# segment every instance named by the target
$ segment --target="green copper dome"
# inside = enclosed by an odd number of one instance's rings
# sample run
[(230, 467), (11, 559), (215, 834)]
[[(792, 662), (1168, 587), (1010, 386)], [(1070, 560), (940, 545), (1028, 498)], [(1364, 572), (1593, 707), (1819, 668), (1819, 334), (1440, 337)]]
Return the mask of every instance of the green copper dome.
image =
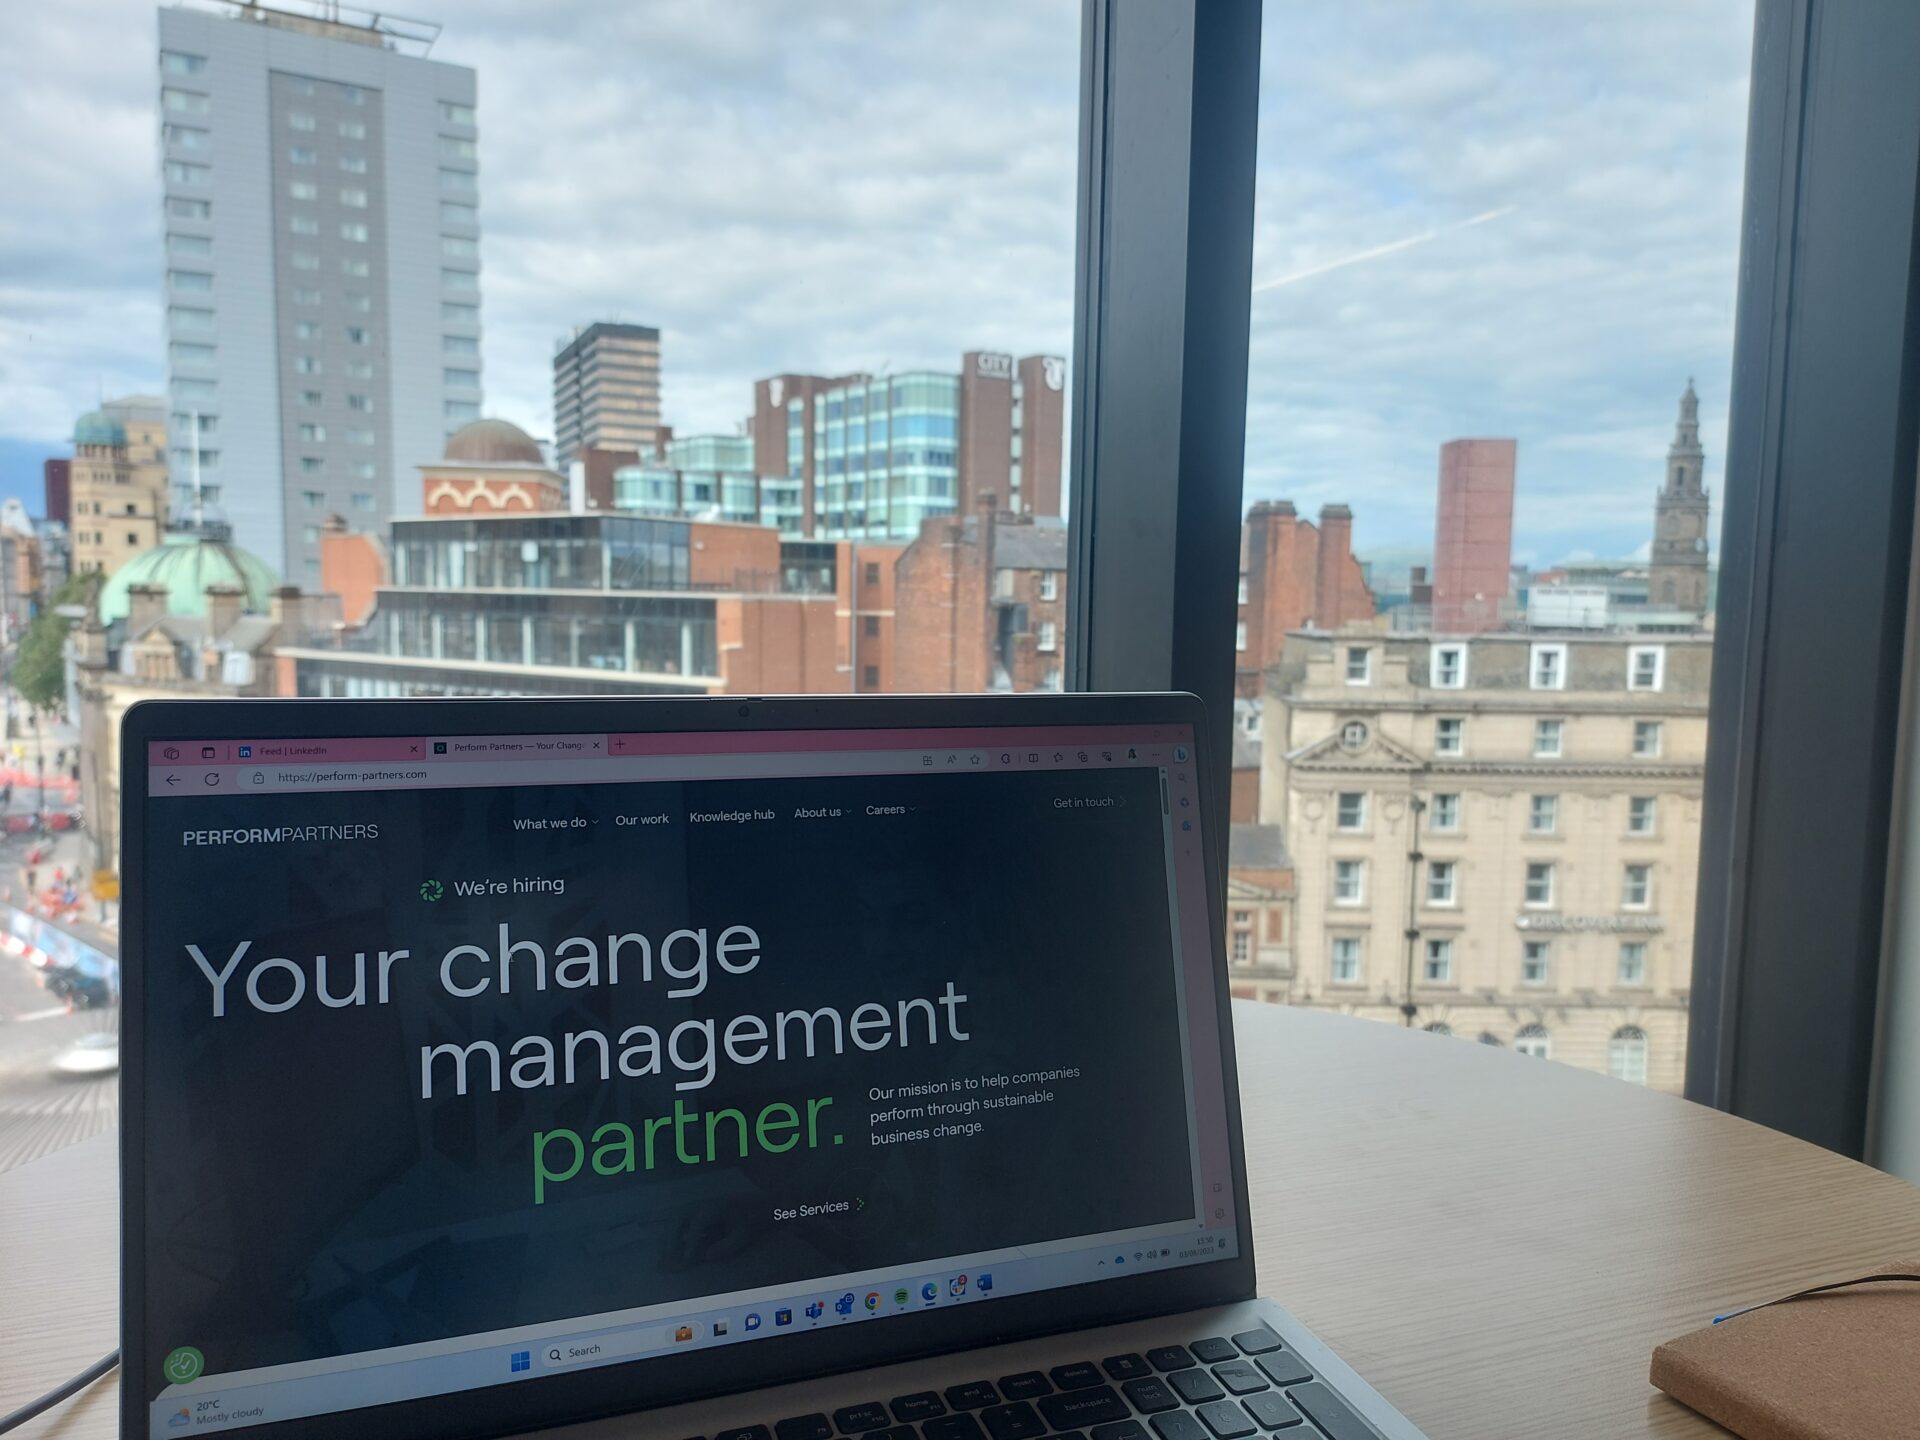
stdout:
[(126, 433), (122, 424), (102, 411), (97, 410), (83, 415), (76, 423), (73, 440), (76, 445), (124, 447), (127, 443)]
[(244, 611), (265, 614), (279, 580), (268, 564), (227, 540), (189, 532), (176, 532), (165, 535), (161, 544), (131, 559), (107, 579), (100, 592), (99, 613), (103, 625), (126, 618), (131, 609), (129, 591), (135, 585), (165, 586), (168, 592), (167, 611), (172, 615), (197, 616), (206, 614), (206, 587), (216, 584), (233, 585), (242, 589)]

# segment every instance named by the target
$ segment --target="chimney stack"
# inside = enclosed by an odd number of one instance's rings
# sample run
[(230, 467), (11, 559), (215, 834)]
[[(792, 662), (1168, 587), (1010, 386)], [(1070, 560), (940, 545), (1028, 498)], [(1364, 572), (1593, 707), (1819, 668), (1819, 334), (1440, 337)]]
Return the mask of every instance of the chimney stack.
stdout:
[(127, 619), (127, 633), (130, 638), (136, 638), (167, 614), (168, 591), (165, 586), (140, 584), (129, 587), (129, 613)]
[(1336, 503), (1323, 506), (1320, 512), (1320, 533), (1314, 611), (1317, 623), (1326, 630), (1337, 630), (1347, 617), (1343, 605), (1342, 589), (1347, 564), (1351, 557), (1352, 510), (1346, 504)]
[(228, 633), (242, 612), (243, 590), (235, 585), (216, 583), (207, 586), (205, 590), (208, 637), (216, 639)]

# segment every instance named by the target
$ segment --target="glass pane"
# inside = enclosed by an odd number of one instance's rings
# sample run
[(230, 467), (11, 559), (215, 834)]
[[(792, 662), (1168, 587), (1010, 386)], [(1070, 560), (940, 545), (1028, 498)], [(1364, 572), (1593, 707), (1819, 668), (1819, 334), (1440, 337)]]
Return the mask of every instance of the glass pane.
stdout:
[(1434, 10), (1308, 0), (1268, 10), (1263, 55), (1241, 603), (1237, 619), (1231, 904), (1261, 906), (1261, 944), (1229, 961), (1236, 995), (1352, 1011), (1676, 1091), (1683, 1079), (1752, 27), (1751, 4), (1675, 8), (1622, 27), (1611, 14), (1468, 1)]
[[(78, 1043), (114, 1029), (114, 990), (118, 716), (135, 695), (673, 695), (1059, 689), (1066, 668), (1066, 422), (1072, 325), (1080, 14), (1073, 4), (751, 5), (749, 15), (599, 5), (557, 21), (539, 5), (454, 8), (425, 56), (411, 23), (312, 0), (273, 0), (235, 18), (221, 5), (163, 6), (147, 41), (131, 33), (103, 70), (86, 18), (56, 6), (0, 32), (9, 132), (46, 161), (17, 200), (41, 222), (13, 238), (12, 271), (34, 277), (0, 336), (0, 467), (25, 508), (0, 518), (0, 642), (16, 642), (1, 819), (12, 831), (1, 911), (26, 954), (0, 954), (0, 1169), (113, 1122), (112, 1050)], [(32, 120), (34, 84), (53, 84), (159, 140), (158, 191), (99, 166), (82, 127)], [(105, 622), (69, 689), (59, 605)], [(220, 596), (136, 588), (186, 574), (234, 586)], [(561, 74), (602, 74), (590, 105)], [(69, 1085), (61, 1066), (109, 1073)]]

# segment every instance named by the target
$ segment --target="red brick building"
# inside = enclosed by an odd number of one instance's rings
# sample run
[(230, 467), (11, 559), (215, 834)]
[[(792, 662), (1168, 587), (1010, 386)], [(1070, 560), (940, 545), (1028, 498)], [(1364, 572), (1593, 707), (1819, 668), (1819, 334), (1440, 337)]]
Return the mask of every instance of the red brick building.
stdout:
[(548, 467), (538, 444), (516, 426), (503, 420), (483, 419), (462, 427), (449, 438), (442, 461), (419, 465), (422, 476), (423, 514), (547, 512), (567, 509), (566, 485), (562, 478)]
[(1441, 447), (1433, 584), (1433, 632), (1440, 634), (1471, 634), (1497, 629), (1511, 584), (1511, 548), (1517, 448), (1515, 439), (1452, 440)]
[(1370, 620), (1376, 613), (1375, 599), (1352, 552), (1352, 512), (1344, 503), (1323, 506), (1318, 525), (1300, 519), (1292, 502), (1258, 501), (1247, 514), (1242, 533), (1241, 590), (1236, 631), (1236, 693), (1246, 698), (1260, 694), (1260, 673), (1278, 661), (1288, 630), (1307, 628), (1335, 629), (1354, 621)]
[(1000, 511), (997, 496), (984, 494), (975, 513), (925, 521), (918, 538), (904, 549), (895, 565), (895, 608), (892, 690), (908, 693), (1001, 690), (1023, 691), (1063, 689), (1065, 653), (1067, 536), (1063, 523)]

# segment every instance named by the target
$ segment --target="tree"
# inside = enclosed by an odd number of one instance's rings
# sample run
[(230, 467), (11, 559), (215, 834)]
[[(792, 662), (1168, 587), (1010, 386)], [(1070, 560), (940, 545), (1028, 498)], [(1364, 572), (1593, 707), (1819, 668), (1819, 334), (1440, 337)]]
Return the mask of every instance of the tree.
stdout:
[(49, 711), (61, 707), (65, 689), (64, 644), (72, 622), (56, 612), (63, 606), (85, 606), (91, 610), (99, 577), (94, 571), (71, 576), (29, 625), (20, 643), (12, 667), (12, 685), (34, 707)]

